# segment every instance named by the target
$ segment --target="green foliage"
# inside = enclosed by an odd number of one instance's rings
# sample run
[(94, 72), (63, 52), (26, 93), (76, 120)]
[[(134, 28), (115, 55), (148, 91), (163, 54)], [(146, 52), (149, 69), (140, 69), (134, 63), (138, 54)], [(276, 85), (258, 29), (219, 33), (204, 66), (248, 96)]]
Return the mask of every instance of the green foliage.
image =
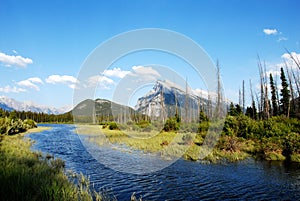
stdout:
[(287, 156), (285, 157), (290, 157), (293, 153), (300, 154), (300, 134), (298, 133), (292, 133), (292, 132), (288, 134), (283, 138), (282, 148), (283, 146), (283, 155)]
[(201, 110), (199, 116), (199, 121), (200, 123), (209, 121), (209, 119), (207, 115), (205, 114), (203, 110)]
[(257, 111), (254, 100), (252, 103), (252, 106), (250, 107), (248, 107), (247, 106), (246, 111), (245, 115), (255, 120), (257, 119)]
[(234, 105), (232, 101), (230, 104), (230, 105), (228, 114), (232, 116), (237, 116), (241, 114), (242, 114), (242, 109), (239, 104)]
[(180, 123), (178, 123), (176, 118), (171, 118), (167, 119), (167, 120), (164, 126), (163, 130), (167, 132), (170, 131), (178, 131), (180, 128)]
[(148, 127), (152, 124), (148, 121), (146, 120), (142, 120), (138, 122), (137, 121), (136, 125), (143, 129)]
[(23, 123), (27, 129), (34, 128), (38, 127), (37, 126), (36, 122), (30, 119), (25, 119), (23, 122)]
[(288, 85), (283, 68), (281, 68), (281, 74), (280, 76), (282, 88), (281, 90), (281, 94), (282, 98), (280, 99), (282, 110), (281, 109), (281, 114), (283, 114), (287, 116), (288, 114), (290, 98), (291, 94), (290, 96), (290, 90), (288, 89)]
[(278, 115), (278, 107), (277, 102), (276, 89), (273, 78), (272, 74), (270, 72), (270, 82), (271, 94), (272, 110), (272, 115), (274, 116)]
[(116, 122), (110, 122), (109, 125), (109, 129), (112, 130), (118, 130), (118, 126)]
[[(29, 129), (37, 127), (36, 123), (32, 120), (25, 120), (23, 121), (20, 119), (15, 118), (14, 115), (11, 115), (10, 117), (0, 118), (0, 134), (12, 135), (15, 134), (27, 131)], [(10, 118), (11, 116), (13, 118)]]
[(43, 157), (41, 153), (37, 153), (30, 151), (31, 142), (17, 135), (13, 136), (4, 136), (0, 141), (0, 194), (1, 200), (39, 200), (72, 201), (79, 200), (86, 201), (84, 200), (91, 201), (96, 199), (100, 200), (104, 197), (92, 190), (88, 179), (87, 179), (81, 175), (77, 175), (73, 174), (71, 178), (77, 179), (77, 186), (70, 182), (69, 182), (68, 178), (64, 173), (64, 163), (61, 159), (47, 158)]
[(15, 110), (11, 112), (10, 113), (9, 118), (13, 120), (18, 120), (17, 112)]

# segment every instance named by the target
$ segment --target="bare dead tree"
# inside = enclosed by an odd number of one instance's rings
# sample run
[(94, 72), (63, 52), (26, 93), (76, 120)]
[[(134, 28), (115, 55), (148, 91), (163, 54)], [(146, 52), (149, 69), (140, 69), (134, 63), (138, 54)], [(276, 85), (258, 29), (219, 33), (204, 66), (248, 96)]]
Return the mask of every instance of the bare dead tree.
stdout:
[(291, 111), (290, 111), (292, 108), (292, 112), (295, 112), (295, 102), (294, 93), (292, 77), (287, 64), (285, 59), (284, 62), (287, 73), (290, 87), (291, 99), (291, 104), (289, 104), (288, 111), (288, 116), (289, 116)]
[[(280, 113), (280, 100), (279, 96), (278, 83), (278, 76), (275, 76), (275, 81), (274, 79), (275, 84), (274, 82), (275, 86), (276, 97), (278, 109), (278, 113)], [(278, 70), (277, 68), (276, 71)]]
[(161, 113), (161, 119), (164, 124), (165, 122), (165, 110), (164, 99), (163, 88), (160, 92), (160, 97), (161, 111), (160, 115)]
[(264, 80), (264, 89), (265, 87), (264, 94), (264, 112), (267, 119), (270, 117), (270, 110), (268, 94), (268, 79), (266, 71), (266, 65), (264, 61), (264, 70), (263, 72), (264, 78), (263, 82)]
[(244, 81), (243, 79), (242, 88), (242, 96), (243, 94), (242, 99), (243, 103), (242, 106), (243, 110), (242, 108), (243, 113), (245, 113), (245, 88)]
[(260, 99), (259, 110), (260, 116), (262, 119), (265, 115), (264, 114), (264, 104), (265, 106), (264, 101), (264, 79), (263, 70), (260, 58), (258, 55), (258, 66), (260, 77)]
[(239, 104), (241, 107), (242, 103), (242, 96), (240, 88), (239, 90)]
[(291, 67), (291, 72), (294, 79), (297, 91), (298, 94), (296, 95), (300, 96), (300, 89), (299, 88), (300, 84), (300, 80), (298, 79), (297, 78), (295, 74), (295, 73)]
[(221, 82), (220, 67), (218, 59), (217, 61), (217, 65), (216, 63), (217, 67), (217, 106), (216, 110), (217, 114), (217, 118), (221, 118), (223, 116), (224, 110), (223, 112), (222, 101), (223, 101), (222, 98), (222, 86)]
[(255, 110), (255, 106), (254, 103), (255, 105), (254, 98), (252, 88), (252, 83), (250, 78), (249, 82), (250, 86), (250, 90), (252, 103), (252, 115), (255, 119), (255, 113), (254, 108)]
[(186, 77), (186, 82), (185, 97), (185, 121), (186, 123), (190, 121), (188, 120), (189, 118), (189, 111), (188, 113), (189, 108), (188, 99), (189, 99), (188, 94), (188, 88), (187, 79)]
[(262, 103), (260, 101), (257, 93), (255, 93), (256, 98), (257, 102), (257, 103), (259, 110), (258, 118), (261, 119), (262, 119), (262, 114), (261, 107), (260, 103)]
[(285, 47), (285, 49), (289, 55), (290, 57), (295, 63), (299, 69), (300, 71), (300, 62), (298, 58), (299, 57), (294, 57), (292, 53), (287, 49)]

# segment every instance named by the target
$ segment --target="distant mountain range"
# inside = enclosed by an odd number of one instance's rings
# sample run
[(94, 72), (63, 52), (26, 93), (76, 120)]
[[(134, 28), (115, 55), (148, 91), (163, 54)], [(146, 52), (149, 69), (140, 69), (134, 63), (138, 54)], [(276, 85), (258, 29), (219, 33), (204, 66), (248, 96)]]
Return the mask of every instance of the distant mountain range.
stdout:
[(127, 120), (137, 117), (146, 116), (151, 117), (151, 119), (164, 120), (169, 117), (174, 116), (176, 113), (188, 121), (193, 121), (198, 119), (200, 110), (204, 111), (208, 114), (213, 111), (216, 104), (216, 97), (215, 93), (208, 94), (206, 91), (198, 90), (193, 90), (189, 88), (183, 89), (176, 85), (176, 84), (169, 81), (157, 81), (154, 85), (152, 90), (151, 90), (146, 94), (138, 99), (135, 109), (128, 106), (121, 105), (105, 99), (98, 99), (94, 100), (88, 99), (81, 102), (73, 108), (73, 115), (76, 121), (81, 122), (83, 121), (88, 122), (94, 121), (93, 122), (106, 120), (108, 121), (127, 122)]
[(0, 96), (0, 108), (1, 108), (7, 111), (14, 111), (12, 110), (20, 111), (29, 111), (38, 113), (53, 114), (62, 114), (67, 112), (71, 110), (73, 108), (69, 107), (57, 108), (41, 105), (31, 102), (21, 102), (11, 98), (3, 96)]
[[(138, 99), (137, 103), (134, 109), (128, 106), (121, 105), (105, 99), (97, 99), (95, 100), (87, 99), (76, 105), (72, 111), (75, 121), (86, 121), (105, 120), (121, 122), (126, 122), (128, 118), (132, 118), (135, 116), (147, 116), (158, 119), (161, 118), (165, 118), (173, 116), (177, 113), (183, 118), (189, 118), (189, 120), (194, 120), (198, 118), (199, 112), (200, 110), (204, 110), (208, 115), (210, 108), (214, 107), (216, 102), (216, 94), (212, 92), (209, 96), (205, 90), (195, 90), (188, 88), (183, 89), (170, 81), (157, 81), (148, 93)], [(9, 111), (15, 110), (20, 111), (28, 111), (40, 113), (55, 114), (60, 114), (71, 111), (71, 108), (63, 108), (57, 109), (57, 108), (39, 105), (32, 102), (20, 102), (10, 98), (2, 96), (0, 96), (0, 108)]]

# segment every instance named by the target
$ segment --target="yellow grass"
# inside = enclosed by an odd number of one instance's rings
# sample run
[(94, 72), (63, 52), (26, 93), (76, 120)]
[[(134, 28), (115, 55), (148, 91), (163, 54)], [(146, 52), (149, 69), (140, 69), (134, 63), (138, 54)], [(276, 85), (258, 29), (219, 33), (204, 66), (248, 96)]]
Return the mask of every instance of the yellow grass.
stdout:
[(89, 141), (97, 144), (101, 146), (105, 144), (110, 143), (124, 144), (134, 149), (141, 150), (147, 152), (155, 153), (159, 154), (163, 157), (167, 158), (174, 157), (180, 157), (187, 151), (190, 146), (191, 141), (186, 140), (184, 136), (191, 135), (191, 139), (195, 138), (196, 134), (189, 134), (170, 132), (155, 132), (157, 131), (145, 132), (132, 131), (124, 130), (110, 130), (106, 128), (104, 130), (101, 126), (95, 125), (78, 125), (75, 131), (79, 134), (89, 135)]

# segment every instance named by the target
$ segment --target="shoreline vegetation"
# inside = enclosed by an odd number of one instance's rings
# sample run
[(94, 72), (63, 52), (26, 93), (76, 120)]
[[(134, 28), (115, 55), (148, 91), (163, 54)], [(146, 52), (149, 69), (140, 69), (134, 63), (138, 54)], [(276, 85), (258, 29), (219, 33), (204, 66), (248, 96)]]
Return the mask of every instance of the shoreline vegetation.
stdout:
[[(173, 129), (181, 125), (173, 126), (168, 126), (168, 132), (165, 128), (161, 131), (151, 129), (147, 129), (147, 127), (139, 128), (126, 125), (119, 125), (114, 122), (103, 123), (103, 125), (77, 125), (76, 131), (78, 134), (89, 135), (88, 140), (100, 146), (109, 143), (123, 144), (133, 149), (156, 154), (166, 159), (174, 157), (182, 157), (185, 159), (193, 161), (201, 161), (214, 163), (219, 162), (233, 162), (243, 160), (250, 157), (262, 160), (296, 162), (300, 162), (300, 123), (299, 119), (287, 118), (283, 116), (273, 117), (267, 120), (256, 121), (243, 114), (237, 114), (234, 116), (228, 115), (225, 120), (223, 129), (219, 138), (211, 153), (203, 158), (201, 158), (204, 151), (202, 146), (209, 126), (218, 126), (217, 123), (210, 123), (206, 121), (198, 125), (188, 126), (184, 125), (182, 129)], [(152, 125), (148, 121), (148, 127)]]
[[(34, 142), (28, 138), (24, 138), (25, 135), (31, 133), (36, 133), (51, 129), (51, 127), (35, 127), (25, 129), (19, 124), (25, 121), (23, 121), (16, 119), (13, 125), (18, 125), (19, 130), (13, 129), (16, 133), (8, 135), (9, 131), (4, 133), (7, 135), (0, 135), (0, 194), (1, 200), (55, 200), (68, 201), (81, 200), (86, 201), (99, 200), (110, 200), (104, 196), (106, 195), (97, 192), (92, 188), (88, 179), (81, 174), (76, 174), (72, 172), (65, 172), (65, 162), (57, 157), (57, 159), (47, 153), (35, 152), (30, 149)], [(12, 124), (7, 124), (6, 131), (10, 130)]]
[[(219, 63), (217, 60), (217, 82), (216, 101), (213, 105), (209, 94), (206, 102), (198, 98), (195, 108), (189, 101), (190, 95), (186, 88), (183, 99), (179, 107), (176, 91), (174, 95), (161, 90), (158, 103), (161, 109), (158, 116), (151, 110), (151, 101), (142, 108), (150, 108), (150, 109), (140, 113), (122, 113), (115, 115), (111, 113), (86, 116), (79, 113), (73, 117), (80, 122), (89, 122), (98, 123), (102, 128), (95, 129), (89, 128), (82, 134), (101, 133), (101, 136), (90, 137), (91, 141), (101, 146), (106, 142), (124, 144), (135, 149), (159, 154), (164, 157), (181, 156), (186, 159), (195, 161), (204, 160), (212, 162), (223, 161), (233, 162), (250, 157), (267, 160), (295, 162), (300, 162), (300, 83), (299, 79), (300, 65), (299, 61), (287, 50), (289, 56), (298, 68), (294, 68), (285, 62), (285, 68), (280, 66), (280, 75), (281, 87), (278, 87), (277, 78), (273, 79), (272, 73), (268, 74), (265, 67), (258, 56), (258, 65), (260, 81), (260, 93), (253, 91), (251, 79), (249, 81), (251, 106), (245, 106), (245, 81), (242, 82), (242, 90), (239, 90), (239, 104), (229, 104), (224, 102), (221, 80)], [(202, 145), (214, 147), (210, 154), (205, 154), (207, 150)], [(95, 107), (90, 110), (96, 114)], [(105, 105), (98, 105), (100, 109)], [(106, 109), (110, 109), (109, 104)], [(167, 96), (169, 101), (166, 102)], [(152, 114), (154, 118), (150, 118)]]

